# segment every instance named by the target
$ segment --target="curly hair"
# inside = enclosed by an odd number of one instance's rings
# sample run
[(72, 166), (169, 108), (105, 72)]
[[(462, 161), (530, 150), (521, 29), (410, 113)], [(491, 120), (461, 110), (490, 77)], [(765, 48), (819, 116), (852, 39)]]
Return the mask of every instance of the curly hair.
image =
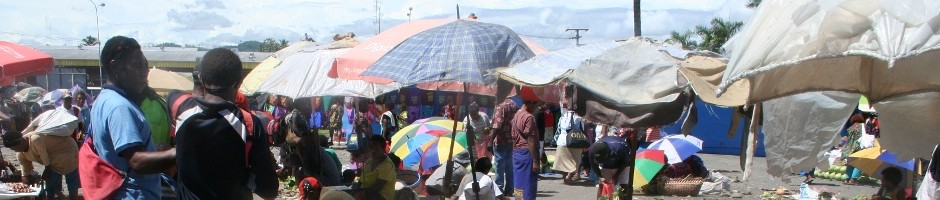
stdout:
[(228, 49), (222, 48), (217, 48), (209, 51), (205, 54), (200, 64), (198, 73), (203, 83), (218, 86), (233, 86), (241, 82), (242, 63), (238, 55)]
[(113, 70), (114, 66), (110, 65), (112, 61), (122, 62), (129, 58), (134, 51), (140, 51), (141, 47), (138, 42), (134, 39), (123, 36), (115, 36), (108, 40), (103, 47), (101, 52), (100, 59), (101, 70), (103, 71), (102, 77), (113, 78), (109, 76), (112, 69)]

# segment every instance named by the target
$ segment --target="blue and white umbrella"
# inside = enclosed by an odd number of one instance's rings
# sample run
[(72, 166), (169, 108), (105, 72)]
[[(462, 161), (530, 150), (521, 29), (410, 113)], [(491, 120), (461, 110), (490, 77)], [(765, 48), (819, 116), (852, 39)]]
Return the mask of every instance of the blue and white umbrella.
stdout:
[(419, 33), (409, 38), (388, 52), (365, 71), (362, 75), (388, 78), (406, 86), (420, 83), (439, 82), (457, 82), (477, 84), (494, 84), (497, 78), (491, 74), (496, 67), (508, 67), (536, 56), (519, 36), (509, 28), (501, 25), (472, 21), (458, 20)]
[(704, 148), (703, 147), (703, 143), (705, 143), (700, 139), (696, 137), (689, 135), (677, 134), (673, 134), (675, 135), (670, 135), (664, 138), (674, 138), (683, 139), (695, 145), (700, 149)]
[(647, 149), (656, 149), (663, 150), (667, 158), (667, 162), (670, 164), (680, 163), (680, 162), (702, 150), (701, 148), (692, 143), (685, 139), (677, 138), (664, 138), (651, 144)]

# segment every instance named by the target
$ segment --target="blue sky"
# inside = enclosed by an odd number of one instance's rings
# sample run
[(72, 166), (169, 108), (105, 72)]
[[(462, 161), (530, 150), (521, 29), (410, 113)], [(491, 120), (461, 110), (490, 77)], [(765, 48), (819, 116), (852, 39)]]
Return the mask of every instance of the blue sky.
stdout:
[[(366, 38), (377, 32), (375, 0), (281, 0), (275, 1), (253, 0), (177, 0), (155, 1), (129, 0), (94, 0), (96, 4), (104, 3), (105, 7), (98, 7), (101, 38), (122, 35), (136, 38), (146, 45), (167, 42), (182, 44), (193, 44), (210, 47), (235, 44), (248, 40), (262, 40), (269, 37), (292, 41), (300, 39), (306, 33), (318, 41), (327, 41), (336, 33), (353, 32)], [(468, 0), (450, 1), (428, 0), (381, 0), (381, 28), (385, 29), (408, 20), (408, 7), (412, 8), (412, 19), (456, 18), (455, 5), (459, 3), (463, 17), (472, 12), (480, 17), (480, 21), (506, 25), (521, 35), (527, 36), (547, 48), (553, 50), (574, 46), (574, 41), (566, 38), (572, 37), (573, 33), (563, 31), (567, 28), (589, 28), (589, 32), (583, 33), (582, 43), (588, 43), (629, 38), (633, 35), (632, 1), (624, 0)], [(0, 1), (0, 18), (7, 19), (5, 28), (0, 31), (0, 39), (34, 45), (78, 45), (85, 36), (97, 34), (94, 3), (84, 0), (42, 0), (38, 1)], [(642, 2), (643, 35), (656, 39), (665, 39), (671, 30), (687, 30), (697, 25), (706, 24), (711, 18), (720, 17), (745, 22), (754, 12), (744, 6), (746, 0), (647, 0)]]

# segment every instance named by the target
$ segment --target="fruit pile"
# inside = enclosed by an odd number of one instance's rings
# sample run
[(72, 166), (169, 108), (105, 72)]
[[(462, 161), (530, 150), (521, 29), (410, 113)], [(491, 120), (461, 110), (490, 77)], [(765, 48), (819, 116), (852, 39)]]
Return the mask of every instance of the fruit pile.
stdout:
[(824, 171), (817, 170), (814, 172), (814, 176), (820, 178), (839, 181), (844, 181), (849, 178), (848, 177), (845, 172), (847, 167), (845, 166), (830, 166), (830, 168)]
[[(815, 177), (837, 181), (844, 181), (849, 178), (846, 172), (848, 166), (830, 166), (830, 168), (824, 171), (818, 170), (815, 171), (814, 174)], [(857, 180), (858, 183), (867, 184), (878, 184), (878, 180), (864, 175), (861, 175)]]
[(31, 186), (21, 183), (5, 183), (5, 186), (11, 191), (17, 193), (25, 193), (34, 192), (34, 190), (29, 187)]

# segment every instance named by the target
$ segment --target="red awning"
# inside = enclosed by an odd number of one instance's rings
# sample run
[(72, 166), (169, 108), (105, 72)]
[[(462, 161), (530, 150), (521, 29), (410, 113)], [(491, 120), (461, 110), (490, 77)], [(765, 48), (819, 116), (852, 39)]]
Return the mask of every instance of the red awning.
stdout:
[(30, 47), (4, 41), (0, 41), (0, 86), (10, 85), (27, 77), (47, 74), (52, 71), (54, 59), (51, 56)]

